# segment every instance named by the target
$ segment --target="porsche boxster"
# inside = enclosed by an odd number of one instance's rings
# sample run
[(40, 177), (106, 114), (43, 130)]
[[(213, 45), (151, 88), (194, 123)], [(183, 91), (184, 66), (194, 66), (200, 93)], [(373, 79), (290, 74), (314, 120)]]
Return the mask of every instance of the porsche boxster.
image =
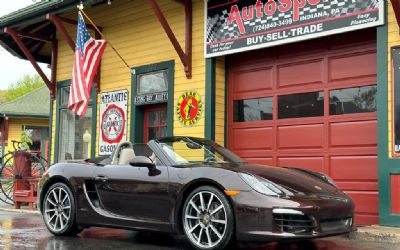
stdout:
[(146, 144), (120, 143), (111, 156), (98, 158), (80, 163), (58, 163), (49, 168), (40, 182), (40, 190), (39, 207), (48, 230), (55, 235), (74, 235), (91, 226), (96, 226), (184, 234), (192, 246), (197, 249), (225, 249), (232, 241), (243, 241), (260, 242), (290, 240), (302, 240), (350, 233), (354, 228), (353, 221), (354, 205), (351, 199), (336, 187), (335, 183), (326, 175), (298, 168), (264, 166), (247, 163), (227, 149), (211, 141), (192, 137), (169, 137), (150, 141)]

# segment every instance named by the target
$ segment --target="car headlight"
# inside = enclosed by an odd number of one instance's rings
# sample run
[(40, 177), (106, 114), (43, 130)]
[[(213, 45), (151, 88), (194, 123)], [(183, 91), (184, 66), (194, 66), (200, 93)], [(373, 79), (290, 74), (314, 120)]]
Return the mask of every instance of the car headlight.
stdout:
[(243, 173), (239, 173), (239, 174), (244, 181), (251, 187), (256, 191), (265, 195), (278, 197), (285, 193), (281, 190), (275, 185), (269, 181), (263, 178), (259, 178), (249, 174)]

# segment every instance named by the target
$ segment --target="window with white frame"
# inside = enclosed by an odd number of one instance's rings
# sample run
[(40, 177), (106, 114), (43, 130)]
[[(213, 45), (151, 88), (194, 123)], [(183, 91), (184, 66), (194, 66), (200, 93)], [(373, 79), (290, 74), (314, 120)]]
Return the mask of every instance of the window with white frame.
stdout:
[(59, 89), (60, 93), (58, 103), (59, 101), (58, 109), (59, 121), (58, 140), (58, 152), (57, 156), (58, 162), (74, 161), (83, 160), (91, 157), (92, 153), (91, 151), (93, 140), (95, 137), (92, 128), (93, 123), (95, 120), (93, 116), (93, 101), (89, 102), (89, 106), (87, 109), (85, 117), (80, 117), (68, 109), (69, 86), (64, 86)]

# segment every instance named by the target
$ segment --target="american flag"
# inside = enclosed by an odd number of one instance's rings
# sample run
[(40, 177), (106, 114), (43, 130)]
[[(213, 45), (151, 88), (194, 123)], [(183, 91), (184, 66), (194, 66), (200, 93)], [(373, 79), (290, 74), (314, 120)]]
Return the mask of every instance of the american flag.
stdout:
[(68, 105), (69, 109), (80, 116), (85, 116), (90, 98), (90, 92), (92, 85), (93, 78), (96, 73), (101, 60), (101, 58), (107, 43), (105, 40), (96, 40), (91, 37), (86, 27), (82, 14), (78, 12), (78, 18), (77, 35), (74, 59), (72, 77), (72, 81), (70, 87), (70, 93)]

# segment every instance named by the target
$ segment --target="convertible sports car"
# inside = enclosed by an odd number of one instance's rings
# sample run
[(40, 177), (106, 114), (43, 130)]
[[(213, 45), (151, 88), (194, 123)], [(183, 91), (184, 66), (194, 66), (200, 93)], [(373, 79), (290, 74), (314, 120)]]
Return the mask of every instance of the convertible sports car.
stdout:
[(73, 235), (90, 226), (99, 226), (171, 233), (184, 233), (193, 247), (197, 249), (224, 249), (234, 240), (263, 242), (283, 240), (306, 239), (350, 233), (354, 229), (353, 222), (354, 206), (352, 200), (336, 187), (332, 180), (326, 175), (296, 168), (281, 168), (248, 164), (228, 150), (211, 141), (189, 137), (170, 137), (134, 145), (126, 141), (119, 144), (111, 157), (105, 157), (81, 163), (58, 163), (48, 169), (40, 183), (40, 207), (47, 229), (55, 235)]

